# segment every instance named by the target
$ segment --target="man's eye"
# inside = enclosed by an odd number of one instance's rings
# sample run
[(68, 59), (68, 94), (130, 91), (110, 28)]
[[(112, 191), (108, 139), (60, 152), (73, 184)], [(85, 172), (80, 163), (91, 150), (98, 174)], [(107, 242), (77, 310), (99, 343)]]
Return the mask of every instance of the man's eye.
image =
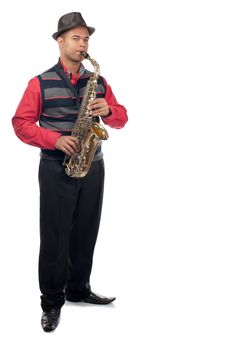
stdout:
[(73, 37), (73, 40), (78, 41), (80, 41), (80, 39), (83, 40), (84, 43), (88, 43), (88, 39), (89, 41), (88, 37), (87, 39), (82, 39), (79, 37)]

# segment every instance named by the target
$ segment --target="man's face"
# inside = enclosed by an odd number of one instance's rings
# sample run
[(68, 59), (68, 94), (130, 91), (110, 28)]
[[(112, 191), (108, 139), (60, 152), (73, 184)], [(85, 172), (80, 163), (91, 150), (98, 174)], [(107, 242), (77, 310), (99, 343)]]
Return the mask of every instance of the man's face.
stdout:
[(76, 27), (66, 32), (61, 36), (57, 39), (59, 44), (61, 55), (61, 57), (71, 61), (75, 63), (80, 62), (83, 60), (83, 59), (80, 53), (82, 51), (87, 51), (88, 47), (89, 33), (86, 27)]

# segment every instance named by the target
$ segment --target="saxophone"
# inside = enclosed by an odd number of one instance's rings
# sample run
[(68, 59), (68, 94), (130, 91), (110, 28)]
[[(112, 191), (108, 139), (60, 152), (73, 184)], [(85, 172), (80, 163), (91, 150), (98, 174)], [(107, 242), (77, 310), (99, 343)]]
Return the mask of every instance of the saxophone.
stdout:
[(109, 136), (105, 128), (99, 123), (94, 121), (94, 118), (90, 114), (89, 106), (90, 102), (96, 98), (96, 90), (97, 82), (100, 70), (99, 65), (95, 60), (90, 57), (88, 53), (84, 52), (80, 52), (82, 56), (90, 61), (94, 68), (94, 73), (90, 78), (87, 84), (82, 102), (79, 113), (74, 126), (70, 135), (76, 137), (79, 142), (80, 146), (80, 151), (70, 156), (65, 156), (63, 164), (65, 167), (65, 171), (68, 176), (76, 178), (80, 178), (84, 177), (88, 173), (97, 148), (101, 143), (102, 140), (107, 140)]

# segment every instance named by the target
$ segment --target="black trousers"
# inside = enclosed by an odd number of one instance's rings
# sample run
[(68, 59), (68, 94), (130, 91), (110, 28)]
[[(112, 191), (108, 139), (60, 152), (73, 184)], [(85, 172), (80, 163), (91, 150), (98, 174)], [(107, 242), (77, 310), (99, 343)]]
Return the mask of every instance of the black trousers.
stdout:
[(103, 160), (93, 161), (89, 172), (84, 178), (78, 179), (68, 177), (65, 172), (61, 161), (57, 160), (41, 159), (39, 169), (40, 201), (40, 242), (39, 265), (39, 282), (41, 293), (41, 306), (44, 311), (47, 311), (54, 307), (61, 307), (65, 301), (65, 294), (76, 300), (86, 296), (90, 289), (90, 277), (92, 266), (93, 255), (98, 233), (101, 214), (103, 196), (104, 176), (104, 165)]

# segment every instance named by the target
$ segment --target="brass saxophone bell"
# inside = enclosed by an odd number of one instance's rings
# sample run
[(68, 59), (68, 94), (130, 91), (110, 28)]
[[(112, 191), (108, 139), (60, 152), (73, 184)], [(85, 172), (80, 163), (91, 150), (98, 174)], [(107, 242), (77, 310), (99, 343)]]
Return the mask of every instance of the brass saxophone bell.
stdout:
[(91, 128), (94, 134), (101, 140), (107, 140), (109, 136), (107, 131), (100, 123), (96, 123), (96, 122), (92, 124)]

